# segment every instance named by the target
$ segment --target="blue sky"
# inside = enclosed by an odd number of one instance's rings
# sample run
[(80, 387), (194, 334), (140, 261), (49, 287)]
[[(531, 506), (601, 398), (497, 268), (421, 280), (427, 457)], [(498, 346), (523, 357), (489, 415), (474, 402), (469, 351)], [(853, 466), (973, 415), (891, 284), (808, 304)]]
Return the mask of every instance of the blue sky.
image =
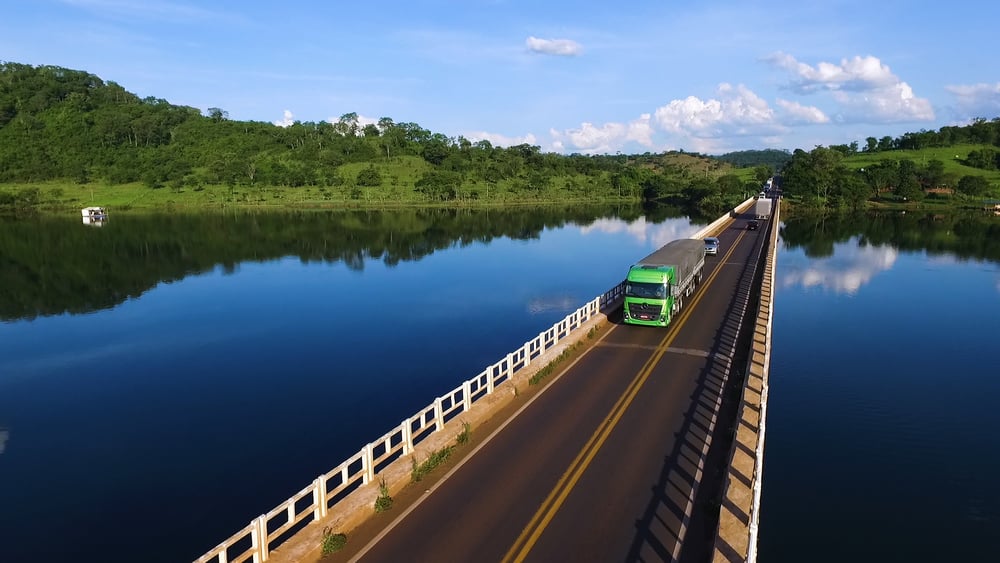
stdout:
[(680, 149), (715, 154), (744, 149), (801, 148), (843, 143), (969, 122), (972, 117), (1000, 117), (1000, 67), (995, 38), (1000, 2), (959, 0), (949, 2), (873, 0), (677, 2), (673, 0), (595, 1), (491, 0), (369, 1), (23, 0), (4, 6), (0, 20), (0, 60), (85, 70), (135, 93), (201, 109), (222, 107), (232, 119), (280, 122), (334, 120), (353, 111), (365, 122), (388, 116), (397, 122), (414, 122), (431, 131), (506, 145), (528, 142), (546, 151), (592, 153), (638, 153)]

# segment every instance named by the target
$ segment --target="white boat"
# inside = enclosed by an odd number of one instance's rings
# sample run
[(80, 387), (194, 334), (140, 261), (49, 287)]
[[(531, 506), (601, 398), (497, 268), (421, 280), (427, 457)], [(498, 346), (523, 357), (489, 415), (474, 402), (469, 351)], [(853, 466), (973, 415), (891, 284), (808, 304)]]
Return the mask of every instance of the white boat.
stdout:
[(82, 220), (84, 224), (100, 226), (106, 221), (108, 217), (107, 212), (103, 207), (87, 207), (82, 209)]

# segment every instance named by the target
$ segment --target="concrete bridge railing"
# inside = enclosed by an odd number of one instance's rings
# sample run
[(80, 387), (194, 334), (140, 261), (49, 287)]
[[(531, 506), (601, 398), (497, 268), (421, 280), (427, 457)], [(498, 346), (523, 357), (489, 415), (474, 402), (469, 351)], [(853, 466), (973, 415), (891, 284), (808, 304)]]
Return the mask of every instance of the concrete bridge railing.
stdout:
[[(195, 563), (239, 563), (251, 560), (255, 563), (267, 561), (275, 548), (289, 538), (293, 531), (305, 524), (324, 519), (332, 508), (352, 491), (375, 481), (376, 475), (394, 461), (414, 452), (415, 446), (443, 429), (446, 422), (470, 410), (475, 403), (493, 394), (498, 386), (529, 366), (592, 319), (617, 305), (624, 292), (623, 282), (581, 307), (461, 385), (440, 397), (337, 466), (314, 479), (311, 483), (271, 510), (257, 517), (244, 527), (197, 559)], [(749, 199), (707, 226), (692, 234), (689, 238), (702, 238), (715, 232), (736, 214), (749, 208), (754, 199)]]
[(721, 507), (713, 557), (713, 562), (756, 562), (764, 451), (773, 312), (775, 272), (780, 205), (774, 206), (762, 279), (760, 299), (754, 326), (750, 354), (745, 371), (746, 376), (737, 418), (737, 429), (730, 455), (730, 460)]

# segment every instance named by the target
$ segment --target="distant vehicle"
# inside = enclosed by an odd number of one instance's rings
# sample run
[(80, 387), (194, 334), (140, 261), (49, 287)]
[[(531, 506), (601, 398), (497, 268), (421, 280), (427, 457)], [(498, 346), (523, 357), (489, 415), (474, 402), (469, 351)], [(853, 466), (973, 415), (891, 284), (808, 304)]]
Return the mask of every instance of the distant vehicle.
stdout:
[(747, 224), (747, 230), (758, 230), (759, 226), (759, 222), (756, 220), (749, 220)]
[(720, 242), (718, 238), (714, 237), (708, 237), (704, 239), (705, 247), (705, 254), (710, 255), (715, 255), (717, 254)]
[(755, 208), (755, 215), (757, 219), (767, 219), (770, 217), (772, 208), (771, 207), (772, 200), (762, 197), (756, 201)]
[(696, 239), (681, 239), (670, 242), (630, 268), (625, 283), (625, 294), (623, 310), (624, 323), (652, 326), (668, 326), (673, 316), (681, 310), (685, 298), (693, 293), (696, 284), (701, 282), (705, 260), (704, 241)]
[(767, 197), (767, 193), (765, 191), (761, 191), (757, 196), (758, 199)]

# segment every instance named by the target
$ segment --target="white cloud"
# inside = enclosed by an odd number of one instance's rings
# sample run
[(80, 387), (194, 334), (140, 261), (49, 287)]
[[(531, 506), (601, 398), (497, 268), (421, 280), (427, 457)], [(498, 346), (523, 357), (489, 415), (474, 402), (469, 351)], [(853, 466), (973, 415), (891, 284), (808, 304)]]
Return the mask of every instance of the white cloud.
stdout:
[(692, 95), (682, 100), (675, 100), (655, 110), (655, 120), (659, 128), (669, 133), (705, 138), (759, 134), (770, 134), (782, 132), (786, 129), (776, 121), (774, 112), (766, 102), (742, 84), (735, 87), (724, 82), (717, 90), (718, 99), (702, 100)]
[(294, 115), (291, 111), (286, 109), (283, 113), (283, 118), (279, 120), (272, 121), (273, 124), (280, 127), (288, 127), (295, 123)]
[(646, 147), (653, 147), (652, 135), (654, 131), (651, 125), (651, 114), (642, 114), (639, 118), (628, 123), (608, 122), (599, 127), (585, 121), (579, 128), (560, 131), (551, 128), (549, 132), (553, 140), (552, 146), (554, 150), (562, 151), (568, 149), (586, 154), (609, 153), (619, 149), (627, 142), (634, 142)]
[(626, 135), (627, 140), (636, 142), (645, 147), (653, 147), (653, 143), (652, 136), (654, 132), (651, 123), (651, 113), (640, 114), (640, 118), (629, 123)]
[(582, 45), (572, 40), (566, 39), (542, 39), (530, 36), (524, 41), (528, 49), (533, 52), (543, 54), (563, 56), (575, 56), (582, 53)]
[(911, 87), (892, 72), (889, 66), (872, 56), (856, 56), (850, 59), (842, 59), (839, 64), (820, 62), (814, 67), (798, 61), (789, 54), (778, 52), (763, 59), (773, 66), (790, 72), (794, 77), (788, 88), (800, 94), (810, 94), (818, 92), (832, 92), (834, 100), (845, 110), (836, 120), (844, 122), (867, 122), (884, 123), (934, 120), (935, 116), (929, 100), (915, 96)]
[(968, 118), (975, 117), (987, 117), (1000, 114), (1000, 82), (993, 84), (980, 83), (972, 85), (954, 85), (946, 86), (946, 90), (956, 97), (958, 107)]
[(613, 152), (613, 147), (618, 147), (626, 136), (627, 128), (623, 123), (607, 123), (599, 127), (585, 121), (579, 128), (560, 131), (551, 128), (550, 135), (559, 146), (568, 146), (578, 151), (588, 154)]
[(776, 104), (781, 107), (787, 118), (786, 122), (801, 123), (828, 123), (830, 120), (821, 109), (811, 106), (805, 106), (797, 102), (781, 99), (776, 99)]
[(839, 65), (820, 61), (815, 67), (798, 61), (789, 54), (779, 52), (764, 58), (764, 60), (777, 67), (788, 71), (797, 76), (791, 87), (801, 93), (809, 93), (821, 90), (840, 90), (863, 91), (892, 86), (900, 82), (890, 69), (874, 56), (861, 57), (856, 55), (853, 59), (842, 59)]
[(536, 137), (530, 133), (523, 136), (517, 136), (511, 137), (496, 133), (491, 133), (483, 131), (475, 131), (463, 135), (470, 141), (475, 142), (484, 140), (489, 141), (493, 146), (508, 147), (523, 144), (536, 145), (537, 141)]

